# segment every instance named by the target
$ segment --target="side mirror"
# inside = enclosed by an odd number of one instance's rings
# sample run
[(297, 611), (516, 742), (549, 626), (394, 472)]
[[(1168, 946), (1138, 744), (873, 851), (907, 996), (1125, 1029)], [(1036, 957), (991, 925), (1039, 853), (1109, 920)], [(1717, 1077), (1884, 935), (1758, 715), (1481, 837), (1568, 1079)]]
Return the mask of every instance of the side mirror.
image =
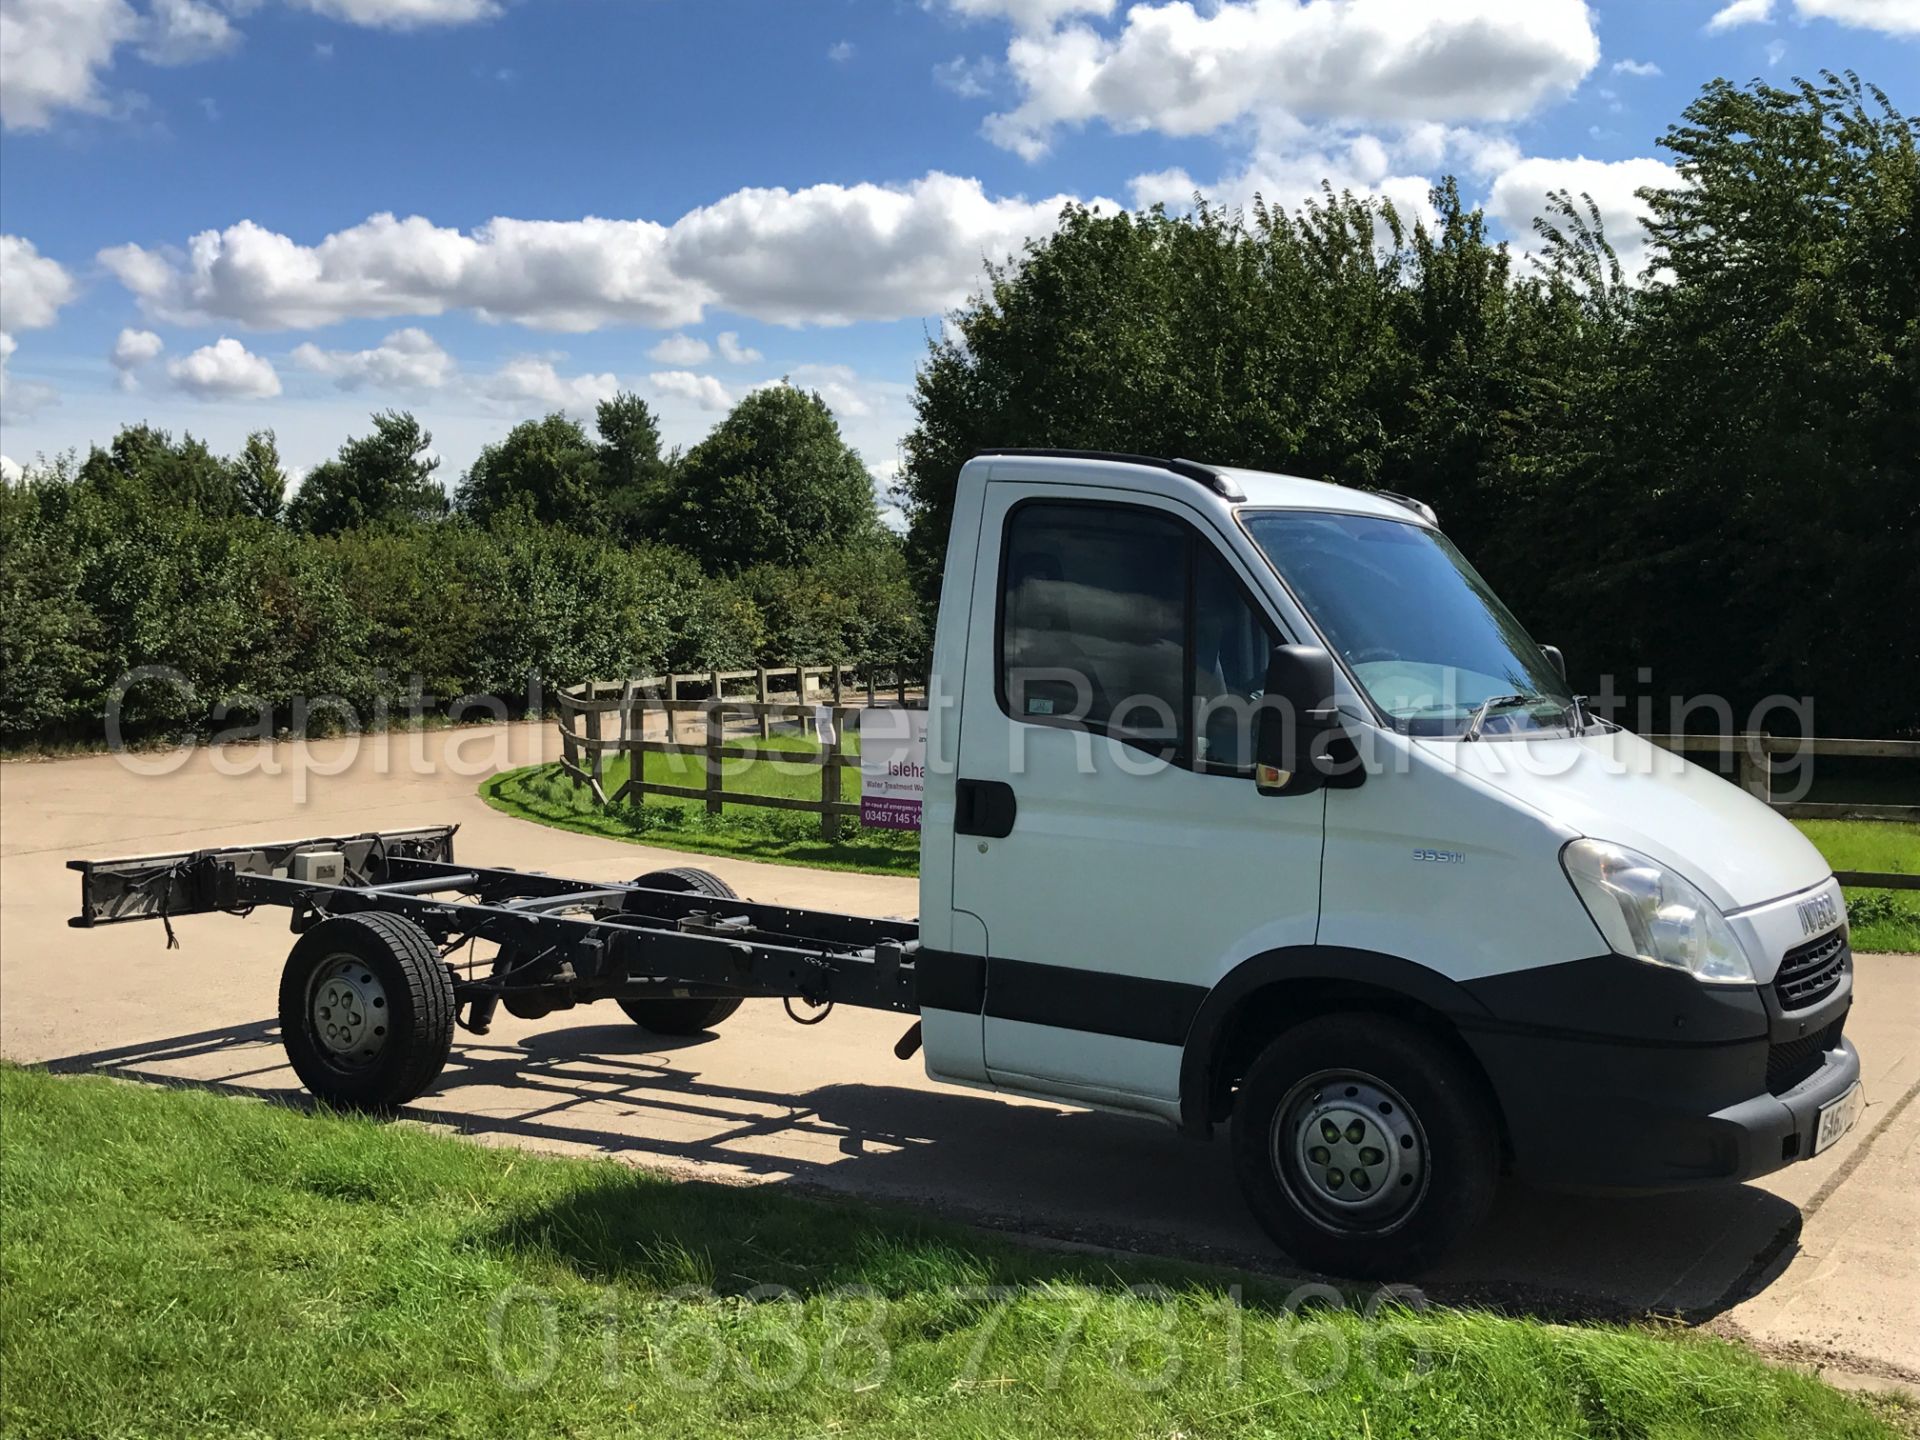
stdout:
[(1257, 712), (1255, 736), (1256, 785), (1264, 794), (1293, 795), (1312, 793), (1328, 783), (1328, 738), (1344, 733), (1335, 704), (1335, 670), (1329, 652), (1317, 646), (1283, 645), (1275, 647), (1270, 657), (1263, 700)]
[(1540, 649), (1559, 676), (1562, 681), (1566, 681), (1566, 663), (1563, 653), (1558, 647), (1551, 645), (1541, 645)]

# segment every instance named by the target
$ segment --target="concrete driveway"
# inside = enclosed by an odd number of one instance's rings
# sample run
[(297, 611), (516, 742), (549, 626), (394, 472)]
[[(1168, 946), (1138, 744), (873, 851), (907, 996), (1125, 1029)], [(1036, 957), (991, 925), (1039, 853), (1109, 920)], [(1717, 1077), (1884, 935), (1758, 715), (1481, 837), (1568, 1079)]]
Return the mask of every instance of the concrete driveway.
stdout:
[[(1237, 1201), (1223, 1145), (1197, 1145), (1147, 1123), (937, 1086), (891, 1054), (901, 1018), (848, 1010), (801, 1031), (771, 1002), (751, 1002), (715, 1036), (674, 1043), (643, 1034), (607, 1005), (522, 1022), (502, 1013), (489, 1037), (458, 1036), (453, 1063), (415, 1112), (490, 1142), (606, 1156), (720, 1180), (780, 1184), (908, 1202), (1009, 1231), (1286, 1271)], [(106, 756), (0, 766), (0, 1050), (8, 1059), (143, 1078), (177, 1078), (270, 1095), (295, 1091), (272, 1020), (279, 967), (290, 943), (283, 911), (177, 920), (180, 950), (167, 952), (159, 925), (68, 930), (78, 888), (65, 860), (457, 821), (459, 858), (612, 880), (675, 864), (707, 864), (752, 898), (890, 916), (916, 913), (914, 881), (703, 859), (536, 827), (489, 811), (474, 794), (480, 775), (543, 756), (547, 727), (520, 726), (167, 757), (148, 757), (143, 775)], [(1920, 957), (1860, 956), (1851, 1033), (1863, 1055), (1870, 1109), (1834, 1151), (1753, 1185), (1671, 1196), (1615, 1200), (1544, 1195), (1509, 1186), (1484, 1231), (1424, 1284), (1436, 1298), (1478, 1300), (1555, 1316), (1669, 1314), (1747, 1339), (1766, 1353), (1874, 1382), (1920, 1383), (1920, 1060)]]

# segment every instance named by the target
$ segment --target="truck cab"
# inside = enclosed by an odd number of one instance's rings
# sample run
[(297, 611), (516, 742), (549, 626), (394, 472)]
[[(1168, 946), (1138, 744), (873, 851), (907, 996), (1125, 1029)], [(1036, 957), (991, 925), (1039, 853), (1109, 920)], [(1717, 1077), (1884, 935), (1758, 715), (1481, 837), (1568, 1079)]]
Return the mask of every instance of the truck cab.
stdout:
[(1861, 1108), (1858, 1058), (1842, 1032), (1853, 989), (1844, 902), (1826, 861), (1794, 828), (1745, 791), (1596, 717), (1418, 501), (1286, 476), (1145, 457), (1005, 450), (976, 457), (960, 473), (942, 588), (929, 705), (918, 990), (926, 1068), (933, 1078), (1152, 1117), (1203, 1138), (1225, 1123), (1248, 1204), (1286, 1250), (1321, 1269), (1364, 1276), (1415, 1269), (1478, 1221), (1504, 1171), (1555, 1185), (1642, 1190), (1742, 1180), (1811, 1156), (1842, 1134)]

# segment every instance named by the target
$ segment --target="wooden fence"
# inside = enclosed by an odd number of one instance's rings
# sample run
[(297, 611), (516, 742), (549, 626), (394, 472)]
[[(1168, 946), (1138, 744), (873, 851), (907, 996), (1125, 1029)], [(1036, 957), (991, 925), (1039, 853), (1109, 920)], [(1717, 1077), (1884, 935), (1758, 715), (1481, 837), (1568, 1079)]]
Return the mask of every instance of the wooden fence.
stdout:
[[(858, 761), (846, 751), (846, 735), (858, 727), (861, 713), (872, 708), (916, 708), (924, 705), (922, 686), (897, 670), (882, 677), (871, 668), (800, 665), (645, 677), (616, 682), (588, 682), (557, 694), (563, 770), (591, 790), (600, 803), (643, 802), (647, 794), (705, 801), (706, 812), (717, 815), (729, 803), (808, 812), (820, 815), (820, 836), (830, 842), (838, 838), (842, 819), (859, 816), (859, 804), (842, 799), (843, 772)], [(724, 789), (723, 760), (768, 758), (767, 752), (748, 745), (726, 743), (729, 718), (746, 720), (762, 740), (771, 737), (775, 721), (792, 720), (821, 734), (819, 751), (782, 751), (772, 757), (778, 763), (819, 769), (818, 797), (773, 796)], [(697, 786), (647, 780), (644, 756), (655, 753), (701, 755), (705, 782)], [(605, 789), (607, 755), (627, 755), (628, 777), (610, 796)], [(663, 735), (649, 734), (651, 718), (659, 717)], [(683, 716), (694, 720), (692, 737), (684, 733)], [(728, 694), (729, 684), (740, 690), (747, 681), (751, 692)], [(776, 690), (791, 691), (792, 699), (772, 698)], [(701, 698), (684, 698), (688, 689), (702, 691)]]

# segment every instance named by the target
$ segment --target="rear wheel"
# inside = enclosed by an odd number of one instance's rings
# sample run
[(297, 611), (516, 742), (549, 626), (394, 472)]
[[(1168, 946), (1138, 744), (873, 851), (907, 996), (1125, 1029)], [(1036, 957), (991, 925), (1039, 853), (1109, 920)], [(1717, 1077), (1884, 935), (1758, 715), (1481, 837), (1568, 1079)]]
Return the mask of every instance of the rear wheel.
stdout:
[(1231, 1132), (1235, 1167), (1246, 1200), (1263, 1229), (1290, 1255), (1320, 1271), (1359, 1278), (1383, 1278), (1412, 1273), (1437, 1258), (1483, 1218), (1496, 1186), (1498, 1155), (1496, 1121), (1476, 1079), (1446, 1046), (1414, 1026), (1382, 1015), (1337, 1014), (1308, 1021), (1278, 1037), (1252, 1064), (1242, 1085)]
[[(738, 1010), (742, 1002), (740, 997), (684, 998), (672, 997), (623, 998), (617, 1002), (631, 1020), (653, 1033), (674, 1036), (689, 1036), (714, 1028)], [(715, 874), (697, 868), (687, 867), (650, 872), (630, 882), (642, 887), (730, 899), (739, 899), (737, 892)]]
[(399, 916), (368, 913), (330, 917), (306, 932), (294, 946), (283, 969), (279, 998), (280, 1027), (289, 1061), (306, 1089), (318, 1099), (344, 1107), (384, 1112), (405, 1105), (423, 1092), (442, 1071), (450, 1053), (456, 1007), (452, 979), (434, 944), (418, 926)]

